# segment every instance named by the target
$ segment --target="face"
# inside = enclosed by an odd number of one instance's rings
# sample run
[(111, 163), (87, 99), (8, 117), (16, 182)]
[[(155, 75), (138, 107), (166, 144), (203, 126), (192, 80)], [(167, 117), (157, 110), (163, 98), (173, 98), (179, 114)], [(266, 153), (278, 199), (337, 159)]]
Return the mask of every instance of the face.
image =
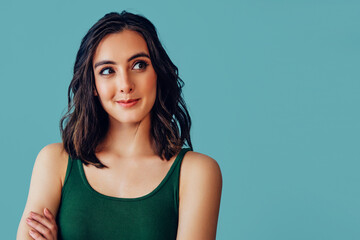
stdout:
[[(157, 76), (152, 65), (147, 45), (141, 34), (130, 30), (124, 30), (121, 32), (107, 35), (102, 39), (97, 48), (93, 60), (93, 67), (94, 73), (96, 90), (93, 94), (98, 97), (104, 109), (108, 114), (110, 119), (110, 123), (114, 121), (125, 123), (133, 123), (138, 122), (148, 117), (156, 99), (156, 88)], [(128, 99), (132, 100), (137, 99), (136, 103), (122, 103), (120, 102)]]

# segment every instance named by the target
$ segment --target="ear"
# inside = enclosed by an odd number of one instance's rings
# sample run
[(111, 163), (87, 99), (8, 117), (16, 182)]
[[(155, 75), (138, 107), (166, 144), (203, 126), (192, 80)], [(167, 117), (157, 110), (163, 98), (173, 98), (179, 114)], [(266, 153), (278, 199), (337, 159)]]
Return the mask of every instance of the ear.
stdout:
[(98, 96), (97, 90), (95, 88), (93, 91), (94, 96)]

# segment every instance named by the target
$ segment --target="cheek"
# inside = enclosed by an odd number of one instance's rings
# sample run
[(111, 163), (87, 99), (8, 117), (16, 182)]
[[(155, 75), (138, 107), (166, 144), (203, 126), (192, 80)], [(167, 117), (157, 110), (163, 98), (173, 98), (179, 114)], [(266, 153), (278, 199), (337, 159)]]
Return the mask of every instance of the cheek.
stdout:
[(157, 95), (156, 90), (156, 84), (157, 80), (156, 79), (156, 74), (155, 77), (150, 81), (148, 83), (145, 87), (145, 90), (149, 95), (153, 102), (154, 101), (155, 103), (156, 93)]
[(144, 88), (144, 92), (145, 91), (148, 93), (154, 93), (152, 94), (156, 95), (156, 81), (151, 81), (153, 82), (149, 82)]
[(151, 76), (152, 77), (148, 79), (147, 83), (144, 87), (144, 91), (149, 92), (147, 93), (151, 93), (152, 98), (155, 98), (156, 97), (156, 93), (157, 77), (155, 73)]
[(106, 85), (107, 84), (96, 84), (96, 88), (99, 95), (100, 99), (105, 99), (110, 97), (111, 95), (111, 89), (112, 89), (111, 87)]

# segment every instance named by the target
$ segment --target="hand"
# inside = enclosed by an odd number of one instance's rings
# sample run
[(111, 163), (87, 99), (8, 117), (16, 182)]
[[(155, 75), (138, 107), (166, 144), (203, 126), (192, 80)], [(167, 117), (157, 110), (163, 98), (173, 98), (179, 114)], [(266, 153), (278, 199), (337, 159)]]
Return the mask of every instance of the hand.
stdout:
[(56, 224), (55, 218), (51, 212), (46, 208), (44, 210), (44, 216), (40, 214), (33, 212), (30, 213), (30, 217), (26, 219), (27, 224), (34, 229), (29, 230), (29, 234), (33, 239), (38, 240), (56, 240), (57, 238), (57, 234), (58, 228)]

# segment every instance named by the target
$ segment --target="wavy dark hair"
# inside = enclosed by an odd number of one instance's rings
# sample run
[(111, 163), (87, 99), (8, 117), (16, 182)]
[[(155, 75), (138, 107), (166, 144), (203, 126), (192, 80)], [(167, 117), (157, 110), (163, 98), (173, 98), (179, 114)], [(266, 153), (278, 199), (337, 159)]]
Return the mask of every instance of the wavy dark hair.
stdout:
[(155, 26), (144, 16), (131, 13), (124, 10), (120, 13), (112, 12), (105, 15), (92, 26), (83, 38), (75, 60), (73, 77), (68, 89), (68, 104), (67, 111), (60, 121), (60, 130), (64, 148), (71, 158), (80, 160), (86, 165), (91, 164), (99, 168), (107, 167), (95, 155), (96, 148), (106, 135), (109, 125), (109, 119), (98, 98), (93, 93), (95, 86), (93, 67), (93, 57), (99, 43), (106, 35), (127, 30), (136, 31), (142, 35), (147, 44), (152, 64), (157, 75), (157, 96), (151, 112), (151, 136), (154, 149), (161, 159), (168, 160), (178, 152), (185, 143), (192, 149), (192, 145), (190, 137), (191, 119), (182, 95), (183, 81), (179, 76), (178, 69), (170, 59), (159, 40)]

